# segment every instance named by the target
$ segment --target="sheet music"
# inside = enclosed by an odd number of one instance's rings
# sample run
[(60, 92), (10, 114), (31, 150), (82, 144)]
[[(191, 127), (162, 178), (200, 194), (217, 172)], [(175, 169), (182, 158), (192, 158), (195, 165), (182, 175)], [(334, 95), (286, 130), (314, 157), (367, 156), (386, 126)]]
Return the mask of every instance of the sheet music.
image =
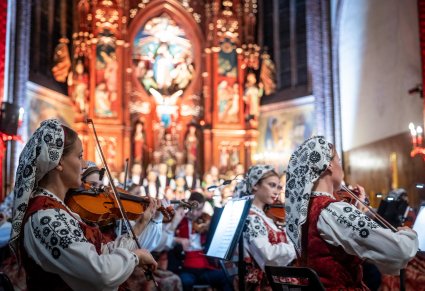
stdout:
[(419, 249), (422, 253), (423, 252), (425, 251), (425, 206), (421, 206), (421, 207), (417, 216), (415, 222), (413, 226), (413, 230), (415, 230), (417, 232), (419, 244)]
[(230, 200), (225, 206), (216, 229), (212, 240), (210, 246), (206, 255), (209, 256), (221, 258), (225, 258), (233, 241), (236, 234), (237, 229), (241, 222), (242, 215), (244, 211), (245, 206), (248, 201), (246, 200)]

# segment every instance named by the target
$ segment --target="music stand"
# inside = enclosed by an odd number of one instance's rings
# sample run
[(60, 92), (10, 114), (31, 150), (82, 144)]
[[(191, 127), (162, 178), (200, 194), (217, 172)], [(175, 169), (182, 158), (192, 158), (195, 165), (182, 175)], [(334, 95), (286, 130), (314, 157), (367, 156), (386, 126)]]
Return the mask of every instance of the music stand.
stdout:
[(419, 253), (424, 254), (425, 254), (425, 205), (421, 205), (417, 216), (413, 226), (412, 229), (416, 231), (418, 237), (419, 245)]
[(220, 213), (218, 212), (214, 220), (218, 221), (214, 227), (210, 228), (210, 232), (211, 238), (207, 245), (206, 252), (206, 256), (230, 261), (232, 258), (237, 245), (239, 242), (239, 258), (238, 263), (239, 285), (239, 290), (244, 290), (244, 284), (243, 245), (243, 238), (242, 234), (252, 201), (249, 196), (239, 199), (233, 199), (228, 202)]

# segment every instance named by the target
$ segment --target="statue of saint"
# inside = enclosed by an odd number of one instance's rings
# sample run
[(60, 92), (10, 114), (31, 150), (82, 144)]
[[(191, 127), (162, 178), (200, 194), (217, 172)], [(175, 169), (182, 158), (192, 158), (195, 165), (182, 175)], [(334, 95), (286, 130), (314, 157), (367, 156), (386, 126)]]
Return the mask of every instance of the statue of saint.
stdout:
[(245, 87), (244, 100), (246, 104), (247, 108), (248, 120), (253, 121), (254, 123), (258, 122), (259, 111), (259, 107), (260, 99), (263, 95), (262, 84), (258, 85), (256, 77), (254, 73), (250, 72), (247, 76)]
[(190, 124), (188, 128), (188, 132), (185, 139), (185, 144), (187, 156), (187, 163), (190, 164), (195, 165), (195, 163), (197, 159), (198, 139), (196, 133), (196, 125), (194, 124)]
[(80, 58), (75, 65), (75, 71), (72, 77), (72, 82), (73, 90), (71, 95), (76, 108), (77, 108), (78, 112), (84, 116), (87, 112), (87, 105), (89, 93), (88, 87), (89, 83), (89, 78), (84, 66), (83, 62)]
[(175, 121), (178, 117), (178, 104), (177, 106), (178, 98), (183, 94), (182, 90), (177, 91), (170, 96), (163, 95), (158, 91), (151, 87), (149, 91), (151, 93), (154, 99), (156, 104), (156, 108), (157, 116), (164, 126), (165, 129), (169, 128), (173, 121)]
[(134, 148), (133, 155), (133, 162), (136, 164), (143, 164), (143, 154), (145, 146), (145, 139), (144, 126), (143, 122), (137, 121), (134, 128), (133, 143)]

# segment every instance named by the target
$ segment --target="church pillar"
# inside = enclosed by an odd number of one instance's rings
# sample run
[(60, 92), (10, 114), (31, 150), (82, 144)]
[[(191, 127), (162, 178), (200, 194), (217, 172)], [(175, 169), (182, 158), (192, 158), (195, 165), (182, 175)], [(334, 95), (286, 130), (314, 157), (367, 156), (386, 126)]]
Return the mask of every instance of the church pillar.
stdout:
[[(421, 60), (422, 74), (422, 88), (425, 88), (425, 35), (425, 0), (418, 0), (418, 10), (419, 26), (420, 48)], [(425, 124), (425, 104), (424, 102), (423, 110), (424, 126)]]
[[(3, 97), (4, 93), (4, 83), (5, 61), (5, 45), (7, 26), (7, 0), (1, 0), (0, 3), (0, 103), (7, 98)], [(3, 162), (5, 150), (6, 149), (4, 141), (0, 141), (0, 178), (1, 176), (0, 183), (0, 200), (2, 200), (7, 193), (3, 193), (3, 186), (5, 181), (3, 181), (3, 167), (4, 163)]]
[[(5, 88), (3, 100), (13, 103), (24, 108), (26, 97), (26, 89), (29, 72), (30, 25), (31, 17), (31, 1), (6, 1), (9, 6), (8, 9), (2, 8), (3, 17), (0, 18), (5, 22), (8, 21), (7, 26), (10, 28), (4, 32), (7, 34), (8, 41), (6, 49), (8, 58), (5, 63), (7, 62), (5, 74)], [(4, 161), (7, 161), (7, 176), (7, 181), (4, 180), (6, 192), (10, 192), (14, 178), (15, 170), (17, 166), (17, 161), (24, 145), (22, 142), (8, 141), (6, 145)], [(29, 117), (27, 115), (23, 120), (22, 128), (28, 128)], [(25, 141), (27, 132), (22, 131), (18, 132)], [(1, 43), (5, 43), (3, 40)]]
[[(330, 1), (328, 0), (306, 0), (306, 13), (308, 58), (309, 66), (311, 69), (312, 91), (315, 98), (315, 109), (317, 133), (324, 136), (335, 144), (337, 138), (340, 134), (335, 131), (340, 127), (335, 123), (339, 121), (339, 109), (336, 105), (339, 101), (335, 99), (333, 87), (334, 81), (332, 55)], [(337, 143), (337, 149), (341, 147)], [(340, 143), (340, 137), (337, 142)]]

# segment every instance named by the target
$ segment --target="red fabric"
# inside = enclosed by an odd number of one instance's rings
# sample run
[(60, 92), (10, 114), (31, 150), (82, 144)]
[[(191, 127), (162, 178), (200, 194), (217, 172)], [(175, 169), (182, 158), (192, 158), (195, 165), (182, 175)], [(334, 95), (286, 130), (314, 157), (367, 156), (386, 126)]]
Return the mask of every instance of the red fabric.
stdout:
[(307, 267), (314, 269), (319, 276), (321, 281), (327, 290), (370, 290), (362, 283), (362, 272), (361, 261), (358, 257), (347, 254), (342, 247), (335, 247), (325, 242), (320, 236), (317, 226), (318, 219), (322, 210), (331, 203), (337, 201), (329, 197), (323, 196), (312, 197), (310, 201), (310, 207), (307, 221), (303, 227), (303, 261)]
[[(20, 249), (22, 255), (23, 263), (27, 276), (27, 285), (29, 290), (71, 290), (71, 288), (63, 281), (61, 277), (56, 274), (44, 271), (34, 260), (29, 257), (23, 245), (23, 229), (22, 231)], [(29, 205), (24, 217), (22, 224), (22, 229), (25, 224), (31, 215), (40, 210), (53, 209), (63, 209), (69, 213), (67, 209), (59, 202), (47, 196), (38, 196), (30, 200)], [(100, 254), (100, 250), (102, 239), (102, 235), (98, 227), (91, 227), (79, 221), (79, 223), (87, 240), (95, 245), (97, 253)]]
[[(61, 209), (67, 212), (72, 216), (73, 216), (67, 209), (67, 208), (57, 201), (49, 197), (45, 196), (38, 196), (31, 199), (23, 221), (22, 226), (23, 227), (28, 218), (34, 213), (40, 210), (53, 209)], [(88, 241), (94, 245), (98, 254), (101, 254), (101, 245), (104, 240), (101, 232), (98, 227), (90, 226), (84, 223), (79, 221), (79, 224), (83, 231), (85, 237)]]
[[(244, 258), (245, 264), (247, 269), (245, 278), (246, 284), (246, 290), (272, 290), (265, 274), (255, 261), (255, 258), (249, 256)], [(274, 245), (280, 243), (288, 243), (287, 237), (284, 231), (275, 231), (267, 222), (263, 220), (263, 224), (265, 225), (268, 235), (268, 239), (270, 244)], [(250, 209), (249, 216), (254, 216), (258, 214)], [(257, 216), (261, 219), (263, 217)]]
[[(425, 256), (418, 255), (410, 261), (406, 267), (405, 272), (405, 286), (406, 290), (410, 290), (425, 291)], [(381, 284), (380, 291), (385, 291), (400, 290), (400, 277), (398, 276), (383, 275)]]
[[(204, 269), (204, 268), (209, 269), (215, 269), (215, 267), (210, 264), (208, 260), (203, 251), (185, 251), (185, 258), (183, 263), (183, 267), (187, 268)], [(189, 221), (185, 216), (180, 223), (176, 230), (176, 237), (185, 238), (189, 239)], [(201, 245), (205, 244), (206, 240), (206, 233), (201, 234)]]

